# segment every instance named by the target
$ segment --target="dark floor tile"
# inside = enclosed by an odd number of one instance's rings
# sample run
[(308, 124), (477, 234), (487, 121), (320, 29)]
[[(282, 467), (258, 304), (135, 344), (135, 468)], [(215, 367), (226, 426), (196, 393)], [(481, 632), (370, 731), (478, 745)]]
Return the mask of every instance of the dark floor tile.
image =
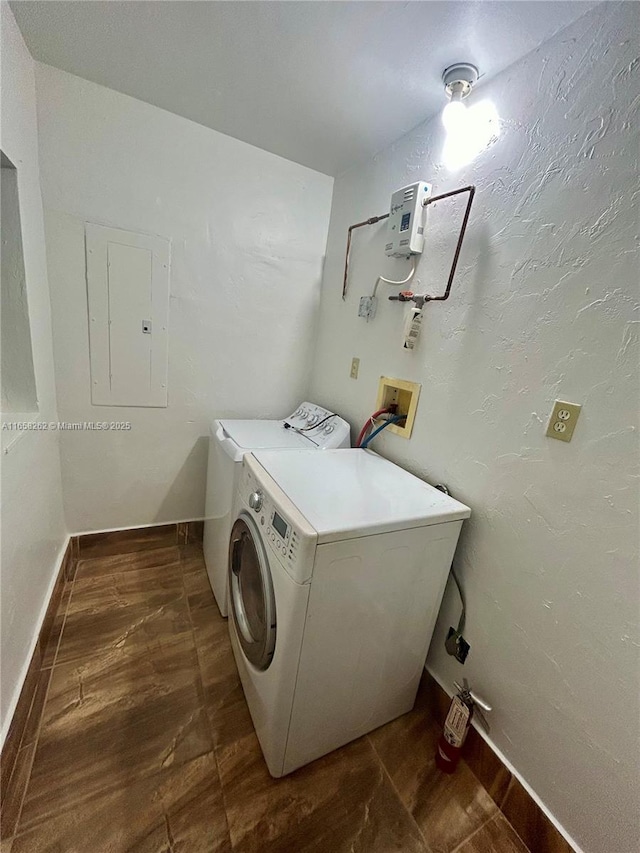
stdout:
[(251, 732), (228, 746), (216, 750), (233, 849), (239, 853), (353, 853), (426, 853), (427, 849), (415, 823), (404, 808), (369, 743), (361, 739), (277, 781), (269, 775), (255, 735)]
[(507, 792), (511, 779), (511, 774), (496, 754), (476, 730), (471, 728), (463, 749), (463, 758), (476, 777), (480, 781), (497, 805), (501, 805)]
[(43, 643), (42, 651), (41, 668), (47, 668), (53, 665), (56, 655), (65, 620), (67, 607), (71, 596), (72, 588), (72, 583), (66, 583), (51, 624), (46, 643)]
[(39, 680), (35, 690), (34, 697), (25, 729), (22, 737), (21, 747), (29, 746), (33, 744), (37, 737), (45, 705), (51, 674), (51, 669), (41, 669)]
[(66, 591), (68, 587), (64, 573), (64, 564), (63, 564), (54, 585), (40, 631), (39, 640), (43, 653), (52, 638), (52, 634), (57, 614)]
[(0, 806), (4, 801), (8, 790), (11, 777), (13, 775), (23, 733), (27, 722), (28, 716), (21, 720), (19, 728), (14, 713), (14, 717), (11, 724), (4, 743), (0, 762)]
[(251, 737), (255, 734), (253, 724), (239, 678), (233, 683), (229, 683), (224, 691), (215, 692), (210, 689), (205, 688), (206, 705), (209, 715), (215, 747), (218, 751), (231, 749), (243, 742), (251, 742)]
[(451, 775), (444, 774), (435, 765), (434, 757), (440, 730), (421, 707), (372, 732), (369, 736), (400, 796), (420, 828), (432, 853), (449, 853), (498, 812), (496, 805), (464, 762), (460, 763), (455, 773)]
[[(233, 657), (226, 621), (220, 616), (210, 588), (200, 543), (189, 541), (179, 545), (175, 526), (92, 538), (80, 544), (81, 558), (71, 596), (58, 607), (66, 616), (48, 691), (43, 682), (35, 684), (33, 723), (27, 714), (23, 729), (30, 744), (19, 755), (35, 754), (20, 819), (10, 817), (0, 853), (125, 853), (332, 853), (448, 853), (457, 847), (463, 853), (524, 853), (519, 840), (464, 762), (452, 778), (437, 772), (432, 760), (438, 732), (426, 713), (430, 703), (445, 703), (428, 682), (422, 685), (414, 712), (278, 781), (269, 775), (255, 735)], [(487, 778), (497, 779), (494, 765), (478, 752), (477, 765)], [(44, 704), (37, 747), (35, 720)], [(50, 627), (52, 640), (62, 623), (56, 616)], [(49, 644), (38, 663), (54, 660)], [(19, 786), (21, 774), (10, 782)]]
[(196, 645), (207, 645), (220, 639), (229, 637), (228, 620), (221, 616), (210, 588), (207, 577), (196, 573), (183, 577), (192, 620), (194, 625)]
[(185, 587), (192, 609), (199, 609), (211, 606), (217, 611), (213, 616), (212, 622), (226, 630), (227, 620), (221, 616), (215, 599), (207, 572), (201, 545), (188, 545), (183, 549), (182, 560)]
[(211, 753), (206, 756), (202, 767), (198, 766), (198, 773), (196, 777), (198, 784), (194, 791), (189, 791), (189, 796), (177, 798), (173, 807), (168, 809), (168, 823), (175, 853), (231, 853), (232, 848), (215, 755)]
[(146, 551), (134, 551), (129, 553), (87, 558), (82, 558), (78, 563), (76, 579), (83, 580), (128, 572), (137, 572), (148, 569), (159, 570), (168, 566), (178, 566), (181, 556), (179, 546), (174, 545), (161, 548), (156, 548)]
[(519, 781), (514, 777), (511, 782), (502, 806), (502, 810), (505, 816), (528, 848), (536, 853), (572, 853), (572, 848), (542, 811)]
[(38, 641), (31, 659), (20, 694), (2, 750), (0, 765), (0, 798), (3, 803), (10, 789), (10, 781), (13, 774), (19, 752), (28, 723), (31, 709), (40, 678), (41, 659), (41, 647)]
[(499, 814), (488, 822), (456, 851), (456, 853), (528, 853), (527, 847), (523, 843), (506, 819)]
[(189, 521), (187, 527), (187, 542), (202, 542), (204, 530), (204, 521)]
[(67, 545), (62, 565), (62, 573), (66, 582), (73, 582), (77, 562), (73, 538), (71, 537)]
[[(184, 575), (185, 588), (192, 608), (217, 607), (208, 577), (205, 572), (197, 571), (193, 571)], [(218, 614), (218, 619), (226, 625), (226, 620)]]
[(175, 524), (170, 524), (136, 529), (83, 535), (79, 537), (79, 553), (80, 559), (97, 556), (102, 556), (163, 547), (177, 544), (177, 532)]
[(126, 791), (137, 779), (157, 774), (212, 750), (210, 731), (203, 706), (196, 656), (189, 631), (184, 637), (157, 644), (145, 654), (139, 648), (113, 647), (84, 663), (63, 665), (54, 667), (20, 827), (24, 831), (57, 813), (77, 808), (87, 797), (114, 790)]
[(229, 637), (227, 621), (221, 617), (215, 604), (197, 606), (190, 595), (189, 602), (204, 693), (205, 705), (213, 732), (215, 743), (228, 742), (230, 728), (237, 731), (239, 723), (243, 725), (248, 721), (249, 731), (252, 731), (252, 726), (242, 691)]
[(24, 795), (28, 782), (34, 755), (35, 745), (31, 745), (20, 749), (15, 764), (13, 773), (4, 798), (0, 820), (0, 838), (9, 839), (15, 834), (18, 824)]
[(57, 664), (88, 659), (111, 649), (120, 647), (148, 649), (174, 637), (191, 631), (181, 573), (178, 564), (158, 571), (147, 569), (94, 578), (76, 579), (67, 612), (64, 628), (58, 650)]
[(232, 853), (215, 759), (210, 752), (154, 776), (135, 779), (126, 787), (86, 798), (75, 809), (53, 814), (46, 822), (14, 839), (13, 853), (108, 853), (207, 853)]
[(181, 546), (180, 551), (181, 551), (183, 571), (187, 574), (194, 571), (206, 573), (206, 566), (204, 558), (203, 547), (201, 542), (191, 542)]

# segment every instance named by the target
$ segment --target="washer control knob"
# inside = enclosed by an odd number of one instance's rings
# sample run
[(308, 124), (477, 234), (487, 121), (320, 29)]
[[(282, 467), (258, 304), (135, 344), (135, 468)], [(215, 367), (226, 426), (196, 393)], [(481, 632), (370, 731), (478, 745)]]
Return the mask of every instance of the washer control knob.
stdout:
[(330, 423), (325, 426), (323, 431), (325, 434), (329, 434), (334, 431), (335, 428), (333, 424)]
[(307, 423), (311, 426), (312, 426), (318, 422), (319, 418), (318, 414), (312, 413), (308, 416), (307, 421)]
[(259, 491), (254, 491), (249, 497), (249, 505), (253, 510), (257, 512), (261, 509), (263, 502), (263, 494)]

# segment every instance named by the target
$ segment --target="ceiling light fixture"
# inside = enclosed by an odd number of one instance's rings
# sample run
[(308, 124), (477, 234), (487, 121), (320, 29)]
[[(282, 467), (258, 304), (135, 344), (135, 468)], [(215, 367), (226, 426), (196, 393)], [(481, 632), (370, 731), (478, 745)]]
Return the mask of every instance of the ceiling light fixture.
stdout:
[(447, 94), (450, 100), (444, 108), (442, 115), (442, 121), (448, 133), (454, 132), (460, 128), (466, 116), (466, 109), (462, 101), (468, 96), (478, 79), (479, 73), (477, 67), (469, 63), (457, 63), (445, 69), (442, 76), (442, 80)]

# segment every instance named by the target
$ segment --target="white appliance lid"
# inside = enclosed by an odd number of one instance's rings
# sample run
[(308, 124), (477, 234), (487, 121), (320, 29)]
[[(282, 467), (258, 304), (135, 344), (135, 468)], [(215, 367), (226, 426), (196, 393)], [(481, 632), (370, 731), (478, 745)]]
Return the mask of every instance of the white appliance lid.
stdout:
[(471, 515), (470, 509), (391, 462), (370, 451), (358, 449), (331, 449), (322, 453), (301, 449), (283, 453), (271, 450), (260, 450), (252, 454), (317, 532), (319, 543), (464, 519)]
[(247, 450), (271, 448), (314, 448), (314, 444), (311, 440), (292, 429), (285, 429), (282, 420), (224, 420), (216, 421), (214, 425), (220, 424), (226, 433), (238, 447)]

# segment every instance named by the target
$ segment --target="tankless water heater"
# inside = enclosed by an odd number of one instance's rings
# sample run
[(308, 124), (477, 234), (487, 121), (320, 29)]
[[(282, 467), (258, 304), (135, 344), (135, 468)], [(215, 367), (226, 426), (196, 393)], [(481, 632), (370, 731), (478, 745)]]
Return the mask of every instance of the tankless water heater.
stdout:
[(387, 243), (384, 250), (388, 256), (399, 257), (408, 257), (414, 254), (421, 254), (424, 246), (424, 225), (426, 213), (424, 203), (431, 194), (431, 184), (421, 181), (400, 189), (393, 193), (388, 221)]

